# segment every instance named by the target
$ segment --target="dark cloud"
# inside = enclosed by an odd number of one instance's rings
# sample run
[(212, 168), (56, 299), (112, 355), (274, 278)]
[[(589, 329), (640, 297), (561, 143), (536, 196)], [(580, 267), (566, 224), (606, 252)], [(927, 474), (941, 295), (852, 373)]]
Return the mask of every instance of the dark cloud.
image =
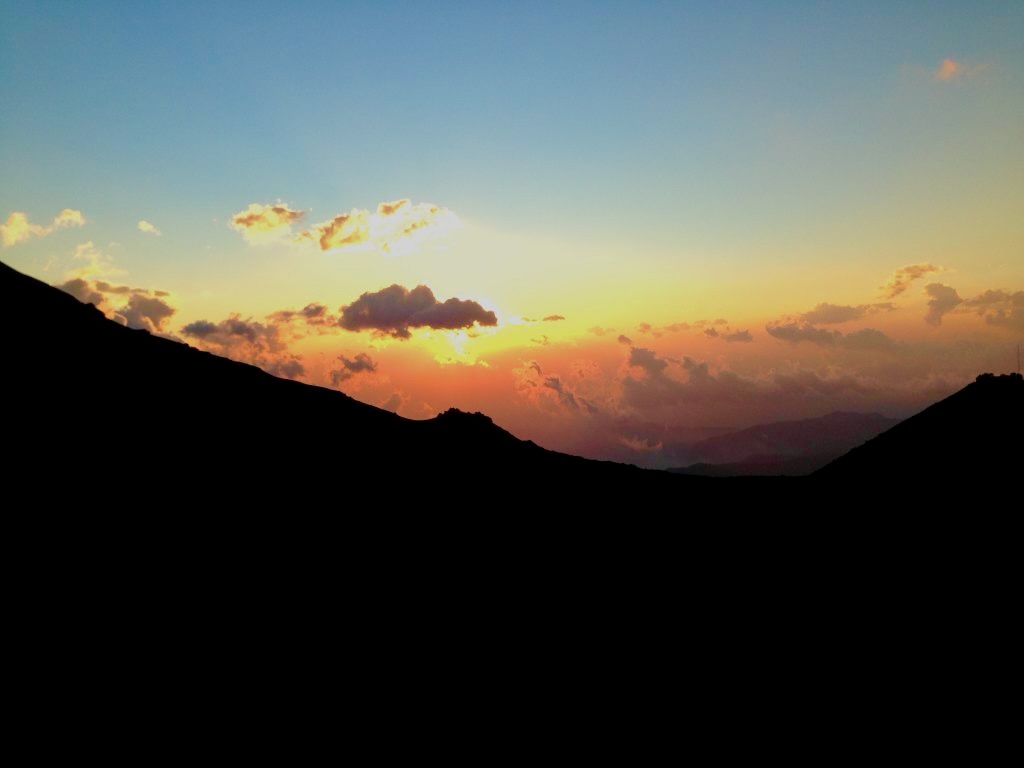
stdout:
[(124, 318), (130, 328), (143, 329), (156, 333), (164, 331), (163, 324), (177, 311), (161, 298), (135, 293), (130, 296), (128, 303), (117, 311)]
[(710, 338), (717, 338), (719, 335), (718, 331), (713, 327), (711, 327), (704, 330), (704, 335)]
[(682, 321), (681, 323), (675, 323), (668, 325), (663, 328), (663, 331), (671, 333), (686, 331), (690, 329), (691, 325)]
[(330, 371), (331, 382), (336, 386), (342, 382), (347, 380), (360, 373), (374, 373), (377, 369), (377, 364), (367, 353), (358, 353), (353, 360), (343, 355), (337, 358), (341, 365), (339, 369)]
[(806, 342), (827, 347), (839, 346), (853, 350), (886, 350), (894, 348), (894, 344), (890, 338), (877, 329), (867, 328), (852, 332), (844, 336), (841, 332), (817, 328), (805, 322), (786, 321), (767, 325), (765, 330), (776, 338), (792, 343)]
[(562, 405), (572, 410), (579, 411), (579, 405), (574, 395), (564, 388), (563, 384), (558, 376), (550, 376), (545, 378), (543, 386), (556, 392)]
[(766, 325), (765, 329), (768, 334), (783, 341), (794, 343), (807, 342), (824, 346), (834, 345), (842, 336), (839, 332), (816, 328), (808, 324), (787, 321), (785, 322), (773, 323)]
[(439, 330), (451, 330), (469, 328), (476, 324), (487, 326), (497, 326), (497, 318), (494, 312), (485, 309), (475, 301), (452, 298), (440, 303), (427, 286), (421, 285), (409, 290), (402, 286), (395, 284), (374, 293), (364, 293), (353, 303), (341, 308), (340, 326), (351, 331), (371, 330), (381, 334), (388, 334), (396, 338), (405, 339), (411, 337), (410, 328), (427, 327)]
[[(109, 318), (135, 329), (142, 329), (155, 333), (165, 332), (164, 324), (177, 310), (163, 299), (168, 296), (168, 292), (114, 285), (101, 280), (92, 281), (79, 277), (67, 281), (57, 287), (85, 303), (91, 303), (105, 313)], [(115, 309), (111, 304), (110, 296), (118, 296), (120, 301), (126, 301), (125, 305)]]
[(240, 361), (256, 365), (274, 375), (290, 378), (295, 378), (305, 373), (300, 357), (291, 353), (281, 335), (279, 326), (273, 323), (266, 324), (243, 318), (236, 314), (216, 323), (202, 320), (191, 323), (183, 327), (181, 333), (196, 342), (198, 346), (208, 351)]
[(896, 346), (891, 338), (881, 331), (870, 328), (865, 328), (848, 334), (841, 339), (842, 346), (849, 349), (858, 350), (891, 350)]
[(821, 303), (817, 305), (810, 311), (799, 316), (800, 320), (806, 323), (826, 325), (833, 324), (839, 324), (859, 319), (876, 312), (894, 310), (895, 306), (890, 302), (852, 306)]
[(70, 294), (83, 303), (92, 304), (98, 307), (103, 302), (104, 298), (102, 293), (96, 290), (91, 282), (80, 278), (75, 278), (55, 287)]
[[(646, 375), (639, 379), (628, 373), (622, 380), (622, 402), (629, 407), (644, 410), (672, 407), (688, 402), (692, 404), (714, 401), (733, 400), (747, 396), (756, 389), (752, 383), (729, 371), (712, 374), (707, 363), (695, 360), (687, 356), (680, 362), (660, 357), (652, 350), (634, 347), (630, 351), (629, 366), (643, 370)], [(672, 372), (681, 370), (686, 377), (682, 379)]]
[(638, 367), (644, 370), (649, 374), (653, 375), (661, 373), (669, 365), (666, 361), (658, 357), (654, 351), (646, 348), (638, 347), (630, 348), (629, 365), (633, 367)]
[(740, 330), (742, 331), (727, 332), (723, 335), (724, 341), (732, 343), (748, 343), (753, 341), (752, 335), (746, 330)]
[(925, 286), (925, 292), (930, 298), (928, 302), (929, 309), (925, 317), (926, 322), (935, 326), (941, 325), (943, 316), (954, 309), (963, 302), (955, 289), (940, 283), (932, 283)]
[(993, 326), (1024, 330), (1024, 291), (1009, 292), (1002, 290), (988, 290), (976, 297), (965, 300), (963, 304), (976, 310), (978, 314), (984, 316), (985, 322)]
[(542, 335), (539, 339), (535, 338), (530, 340), (534, 343), (543, 346), (547, 346), (551, 343), (549, 339), (546, 335)]
[(928, 263), (921, 263), (906, 266), (896, 270), (885, 285), (880, 287), (884, 298), (894, 298), (907, 290), (913, 281), (921, 278), (930, 273), (941, 271), (942, 268)]
[(556, 314), (550, 315), (543, 318), (543, 321), (547, 322), (560, 321), (565, 320), (564, 316)]
[(325, 305), (318, 303), (310, 303), (300, 310), (281, 310), (268, 315), (268, 320), (277, 323), (288, 323), (294, 321), (300, 322), (308, 326), (332, 327), (338, 325), (338, 318), (330, 313)]
[(632, 340), (628, 337), (624, 335), (618, 335), (617, 341), (622, 344), (628, 345), (632, 345)]
[(593, 334), (597, 336), (603, 336), (609, 333), (614, 332), (615, 328), (603, 328), (599, 326), (595, 326), (588, 329), (588, 332)]

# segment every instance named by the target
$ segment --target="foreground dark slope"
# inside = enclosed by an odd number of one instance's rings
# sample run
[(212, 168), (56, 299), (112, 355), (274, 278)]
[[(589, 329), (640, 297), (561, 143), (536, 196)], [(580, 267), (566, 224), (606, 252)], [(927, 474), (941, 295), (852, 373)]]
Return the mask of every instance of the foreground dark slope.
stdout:
[(0, 309), (8, 347), (4, 389), (7, 414), (4, 444), (12, 458), (12, 477), (38, 478), (52, 491), (65, 491), (84, 481), (90, 489), (109, 484), (110, 491), (143, 485), (170, 493), (205, 484), (216, 490), (286, 502), (290, 494), (327, 493), (334, 504), (345, 505), (347, 494), (363, 492), (371, 482), (376, 493), (406, 493), (408, 480), (425, 477), (456, 499), (462, 491), (484, 487), (494, 494), (511, 494), (549, 479), (571, 484), (587, 493), (636, 486), (694, 488), (694, 480), (607, 462), (597, 462), (548, 451), (499, 429), (487, 417), (452, 411), (426, 421), (413, 421), (359, 402), (339, 392), (274, 377), (257, 368), (218, 357), (177, 342), (123, 327), (67, 294), (0, 264)]
[[(1024, 466), (1024, 379), (1018, 374), (998, 376), (984, 374), (970, 385), (854, 449), (813, 474), (813, 479), (845, 486), (856, 480), (884, 480), (934, 495), (947, 487), (974, 483), (981, 494), (999, 487), (1012, 494)], [(1019, 504), (1019, 493), (1012, 504)]]

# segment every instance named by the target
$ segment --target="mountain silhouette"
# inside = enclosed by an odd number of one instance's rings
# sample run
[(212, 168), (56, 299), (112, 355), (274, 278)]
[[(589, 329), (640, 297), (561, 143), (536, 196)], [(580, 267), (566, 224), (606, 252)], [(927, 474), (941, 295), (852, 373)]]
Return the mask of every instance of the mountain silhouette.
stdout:
[(691, 465), (669, 471), (685, 474), (724, 477), (760, 475), (806, 475), (822, 467), (852, 449), (895, 425), (899, 422), (876, 413), (834, 412), (820, 417), (770, 423), (716, 436), (694, 443), (686, 448)]
[(876, 437), (807, 479), (695, 477), (560, 454), (518, 439), (481, 414), (449, 410), (430, 420), (414, 421), (357, 401), (341, 392), (274, 377), (254, 367), (110, 321), (95, 307), (0, 263), (0, 311), (7, 347), (4, 398), (8, 490), (26, 492), (54, 502), (104, 498), (123, 503), (221, 504), (236, 510), (252, 504), (284, 510), (297, 508), (314, 493), (327, 510), (367, 511), (401, 498), (406, 510), (422, 504), (485, 509), (496, 499), (531, 511), (551, 503), (655, 504), (650, 491), (670, 493), (668, 508), (711, 510), (712, 504), (780, 497), (793, 504), (816, 503), (823, 483), (853, 477), (880, 477), (912, 472), (990, 472), (1020, 462), (1021, 378), (984, 376), (961, 392)]
[(513, 436), (485, 416), (451, 409), (429, 420), (415, 421), (357, 401), (341, 392), (274, 377), (256, 367), (210, 354), (173, 340), (123, 326), (66, 293), (0, 263), (0, 316), (7, 331), (8, 365), (5, 377), (6, 443), (12, 450), (11, 477), (31, 480), (60, 494), (145, 487), (178, 497), (202, 485), (218, 495), (287, 504), (313, 487), (336, 486), (341, 508), (372, 487), (384, 499), (389, 494), (410, 495), (418, 481), (443, 490), (452, 500), (487, 485), (494, 494), (515, 491), (515, 481), (535, 490), (545, 480), (589, 494), (604, 488), (626, 489), (636, 484), (677, 486), (682, 479), (663, 472), (555, 453)]
[(1003, 484), (1018, 481), (1024, 462), (1024, 379), (1017, 373), (1005, 375), (982, 374), (968, 386), (852, 450), (813, 474), (813, 478), (837, 483), (859, 479), (880, 479), (917, 485), (925, 482), (940, 486), (954, 484), (989, 482)]

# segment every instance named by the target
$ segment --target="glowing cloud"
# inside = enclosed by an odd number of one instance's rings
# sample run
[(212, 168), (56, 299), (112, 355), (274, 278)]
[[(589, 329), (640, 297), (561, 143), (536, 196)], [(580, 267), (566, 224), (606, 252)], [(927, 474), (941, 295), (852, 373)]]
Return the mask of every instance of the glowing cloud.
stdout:
[(279, 202), (275, 205), (251, 203), (246, 210), (233, 215), (230, 224), (231, 228), (241, 233), (248, 242), (258, 244), (277, 241), (292, 234), (291, 225), (305, 216), (305, 212), (291, 209), (286, 203)]
[(0, 234), (4, 247), (9, 247), (28, 240), (34, 237), (42, 238), (59, 229), (70, 227), (79, 227), (85, 225), (85, 218), (81, 212), (73, 209), (63, 209), (53, 220), (49, 227), (30, 223), (27, 213), (21, 212), (12, 212), (5, 223), (0, 225)]
[(905, 292), (913, 281), (933, 272), (939, 272), (943, 268), (927, 263), (922, 263), (906, 266), (896, 270), (885, 285), (879, 288), (885, 298), (893, 298)]
[(969, 77), (978, 73), (986, 67), (986, 64), (976, 65), (972, 66), (960, 61), (948, 58), (943, 60), (938, 69), (934, 71), (933, 75), (936, 80), (942, 82), (949, 82)]
[(145, 220), (140, 220), (137, 225), (140, 232), (157, 236), (162, 236), (161, 231), (151, 223)]
[(389, 252), (406, 249), (424, 238), (446, 232), (457, 224), (457, 218), (450, 210), (428, 203), (413, 204), (408, 198), (392, 202), (379, 203), (375, 212), (363, 209), (352, 209), (299, 234), (295, 240), (313, 242), (324, 251), (366, 246)]
[(469, 328), (476, 324), (483, 326), (497, 326), (497, 317), (493, 311), (487, 310), (475, 301), (452, 298), (440, 303), (427, 286), (421, 285), (410, 290), (396, 283), (375, 293), (364, 293), (353, 303), (341, 308), (340, 326), (351, 331), (371, 330), (383, 335), (388, 334), (395, 338), (406, 339), (411, 336), (409, 328), (424, 327), (440, 330), (451, 330)]

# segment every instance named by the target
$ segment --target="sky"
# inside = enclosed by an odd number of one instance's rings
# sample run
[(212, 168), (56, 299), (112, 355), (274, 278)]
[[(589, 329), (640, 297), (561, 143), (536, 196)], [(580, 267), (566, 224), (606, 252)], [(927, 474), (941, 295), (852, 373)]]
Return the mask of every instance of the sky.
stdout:
[(905, 417), (988, 371), (1013, 371), (1024, 334), (1024, 3), (373, 2), (216, 3), (0, 2), (0, 260), (101, 307), (111, 318), (420, 419), (453, 407), (484, 412), (513, 433), (551, 448), (652, 466), (672, 465), (679, 444), (755, 424), (849, 410)]

